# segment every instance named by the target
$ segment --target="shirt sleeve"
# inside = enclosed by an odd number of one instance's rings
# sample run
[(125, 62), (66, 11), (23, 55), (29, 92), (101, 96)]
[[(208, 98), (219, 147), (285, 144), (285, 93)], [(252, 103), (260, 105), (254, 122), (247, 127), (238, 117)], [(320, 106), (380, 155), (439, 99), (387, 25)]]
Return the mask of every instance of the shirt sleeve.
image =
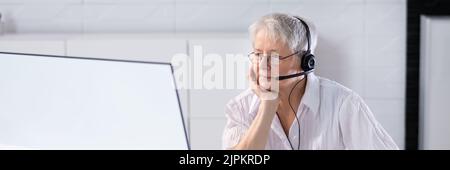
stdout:
[(344, 144), (346, 149), (368, 149), (373, 150), (377, 149), (384, 150), (397, 150), (398, 148), (394, 141), (377, 121), (368, 106), (364, 102), (360, 96), (355, 93), (353, 93), (345, 98), (339, 111), (339, 123), (340, 129)]
[(233, 100), (226, 105), (225, 112), (226, 119), (227, 119), (223, 134), (222, 141), (223, 149), (231, 149), (236, 145), (238, 144), (241, 138), (247, 130), (248, 128), (244, 116), (245, 112), (241, 105), (237, 102)]

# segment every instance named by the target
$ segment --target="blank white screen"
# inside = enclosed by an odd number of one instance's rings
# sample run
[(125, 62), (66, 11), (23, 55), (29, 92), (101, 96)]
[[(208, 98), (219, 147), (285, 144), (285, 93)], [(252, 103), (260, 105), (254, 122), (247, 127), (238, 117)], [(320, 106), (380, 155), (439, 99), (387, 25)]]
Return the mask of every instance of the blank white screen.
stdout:
[(159, 64), (83, 59), (64, 58), (0, 53), (0, 146), (7, 146), (43, 149), (189, 149), (186, 137), (170, 64)]

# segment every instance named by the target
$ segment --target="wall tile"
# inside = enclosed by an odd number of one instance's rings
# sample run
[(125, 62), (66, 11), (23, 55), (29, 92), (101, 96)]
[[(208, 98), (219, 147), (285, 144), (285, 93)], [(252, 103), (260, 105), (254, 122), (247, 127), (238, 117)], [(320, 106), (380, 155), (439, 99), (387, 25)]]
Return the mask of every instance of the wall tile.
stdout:
[(39, 32), (66, 33), (81, 33), (82, 29), (82, 16), (81, 12), (82, 6), (78, 5), (62, 4), (27, 4), (25, 5), (4, 5), (0, 6), (0, 10), (4, 16), (3, 20), (5, 25), (6, 32), (24, 33)]
[[(225, 38), (223, 39), (195, 39), (189, 41), (189, 55), (191, 58), (196, 57), (194, 49), (195, 46), (200, 47), (202, 51), (197, 52), (204, 58), (211, 54), (215, 54), (219, 56), (223, 67), (223, 74), (219, 75), (223, 79), (217, 78), (223, 81), (221, 90), (215, 87), (212, 89), (208, 89), (202, 82), (207, 78), (205, 74), (210, 68), (206, 66), (191, 65), (191, 69), (193, 77), (189, 77), (192, 81), (193, 89), (190, 90), (190, 112), (193, 117), (224, 117), (224, 109), (229, 100), (236, 96), (248, 87), (247, 81), (247, 72), (248, 68), (247, 66), (248, 62), (246, 56), (251, 49), (251, 46), (249, 40), (240, 38), (236, 39)], [(239, 66), (245, 67), (242, 73), (235, 70), (233, 65), (227, 64), (227, 60), (229, 56), (225, 56), (228, 54), (236, 55), (237, 58), (239, 54), (245, 63), (240, 62), (235, 64), (244, 64)], [(228, 75), (235, 73), (232, 77), (235, 82), (231, 89), (227, 88)], [(199, 68), (199, 66), (203, 68), (202, 72), (205, 77), (201, 77), (192, 70), (195, 68)], [(242, 88), (237, 85), (237, 81), (244, 83)], [(200, 88), (194, 84), (198, 82), (200, 80)], [(231, 68), (227, 67), (231, 65)]]
[(364, 42), (362, 37), (355, 36), (355, 37), (330, 38), (323, 35), (319, 35), (318, 43), (316, 51), (317, 62), (317, 66), (321, 68), (334, 69), (339, 69), (351, 67), (363, 67), (365, 59), (364, 50)]
[(82, 4), (83, 0), (0, 0), (0, 4)]
[(132, 32), (136, 33), (157, 32), (173, 32), (175, 29), (174, 17), (175, 17), (173, 4), (169, 3), (157, 3), (159, 4), (143, 5), (125, 5), (121, 4), (107, 5), (90, 5), (84, 7), (84, 32), (99, 32), (103, 33), (108, 32)]
[(372, 67), (367, 69), (367, 73), (365, 77), (365, 96), (369, 98), (394, 99), (404, 99), (405, 95), (404, 85), (405, 81), (405, 73), (404, 68), (398, 67)]
[(383, 127), (391, 136), (399, 147), (400, 149), (404, 149), (404, 137), (405, 131), (404, 124), (404, 100), (400, 99), (388, 99), (390, 100), (382, 99), (366, 99), (365, 101), (372, 111), (378, 121)]
[(395, 37), (400, 35), (406, 31), (406, 3), (373, 3), (372, 1), (368, 1), (366, 8), (366, 17), (365, 21), (366, 25), (366, 30), (369, 35), (381, 35)]
[(368, 36), (367, 43), (366, 42), (367, 48), (367, 56), (366, 65), (370, 67), (372, 66), (391, 67), (402, 67), (405, 65), (406, 57), (406, 36), (402, 32), (397, 36), (390, 37), (384, 36)]
[[(269, 12), (269, 7), (268, 3), (263, 3), (260, 1), (244, 1), (240, 3), (236, 1), (230, 1), (235, 3), (230, 3), (227, 1), (193, 1), (181, 2), (177, 1), (176, 10), (176, 26), (177, 32), (185, 31), (204, 32), (218, 32), (222, 31), (231, 32), (246, 32), (249, 25), (259, 17)], [(196, 2), (198, 3), (191, 3)]]
[(319, 5), (322, 4), (332, 5), (339, 4), (344, 4), (348, 5), (349, 4), (353, 4), (357, 3), (359, 4), (364, 2), (366, 0), (338, 0), (340, 1), (332, 0), (270, 0), (271, 5), (272, 4), (283, 3), (300, 4), (304, 4), (308, 5), (313, 4), (317, 5), (318, 3)]
[(39, 54), (56, 55), (65, 55), (65, 49), (64, 45), (65, 45), (64, 41), (60, 40), (0, 40), (0, 51), (4, 52), (25, 53)]
[(152, 4), (156, 3), (167, 2), (173, 3), (176, 1), (174, 0), (83, 0), (83, 3), (87, 5), (100, 4)]

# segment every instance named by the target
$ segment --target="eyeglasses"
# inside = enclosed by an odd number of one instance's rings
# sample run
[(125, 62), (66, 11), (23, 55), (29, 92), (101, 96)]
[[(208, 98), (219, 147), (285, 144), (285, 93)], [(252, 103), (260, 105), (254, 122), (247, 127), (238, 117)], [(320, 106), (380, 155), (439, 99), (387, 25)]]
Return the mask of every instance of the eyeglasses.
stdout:
[(298, 51), (294, 53), (287, 56), (281, 56), (277, 54), (279, 53), (273, 52), (269, 55), (271, 56), (266, 55), (262, 53), (256, 52), (252, 52), (248, 54), (249, 59), (252, 63), (254, 61), (259, 62), (265, 57), (267, 57), (268, 61), (270, 58), (270, 61), (283, 60), (288, 58), (299, 53), (301, 51)]

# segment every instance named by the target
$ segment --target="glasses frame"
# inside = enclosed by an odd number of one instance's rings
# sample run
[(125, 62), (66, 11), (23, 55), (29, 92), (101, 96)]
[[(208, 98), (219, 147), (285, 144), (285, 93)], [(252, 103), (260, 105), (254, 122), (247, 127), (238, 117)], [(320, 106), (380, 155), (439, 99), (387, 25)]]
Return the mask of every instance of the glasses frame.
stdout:
[[(284, 60), (290, 57), (300, 53), (300, 51), (296, 51), (298, 52), (295, 52), (289, 55), (285, 56), (279, 56), (278, 54), (278, 57), (270, 56), (271, 60), (272, 58), (276, 58), (280, 60)], [(264, 55), (260, 56), (262, 55), (255, 55), (258, 53), (254, 52), (250, 52), (247, 56), (248, 56), (249, 60), (252, 61), (252, 57), (250, 56), (254, 55), (258, 57), (258, 61), (259, 63)], [(261, 52), (260, 54), (262, 54)]]

